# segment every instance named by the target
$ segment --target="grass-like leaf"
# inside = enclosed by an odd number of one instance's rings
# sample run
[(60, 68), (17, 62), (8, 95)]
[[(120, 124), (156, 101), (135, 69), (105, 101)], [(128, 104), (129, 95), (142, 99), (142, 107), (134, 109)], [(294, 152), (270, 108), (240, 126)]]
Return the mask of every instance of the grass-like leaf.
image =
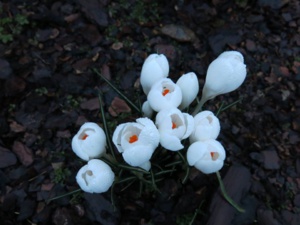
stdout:
[(98, 96), (100, 108), (103, 121), (103, 124), (105, 132), (106, 133), (108, 146), (112, 155), (114, 159), (115, 160), (116, 160), (116, 156), (115, 155), (113, 145), (112, 147), (111, 137), (107, 124), (107, 123), (104, 110), (102, 98), (100, 90), (99, 91)]
[(229, 203), (238, 211), (242, 213), (243, 213), (246, 211), (238, 205), (227, 193), (223, 182), (221, 177), (219, 171), (217, 171), (216, 174), (219, 182), (220, 188), (224, 198), (226, 199), (228, 203)]
[(142, 114), (142, 112), (139, 107), (138, 107), (123, 93), (111, 82), (103, 76), (101, 74), (97, 69), (93, 68), (93, 71), (101, 78), (112, 88), (129, 104), (130, 105), (138, 112), (141, 114)]

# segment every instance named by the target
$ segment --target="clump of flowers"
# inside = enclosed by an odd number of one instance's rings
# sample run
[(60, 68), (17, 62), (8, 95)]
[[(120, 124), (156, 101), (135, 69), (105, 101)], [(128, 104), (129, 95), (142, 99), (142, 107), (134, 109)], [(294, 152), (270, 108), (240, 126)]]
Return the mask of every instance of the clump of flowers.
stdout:
[[(197, 76), (194, 72), (185, 73), (175, 82), (169, 78), (169, 64), (167, 58), (161, 54), (151, 54), (144, 62), (141, 72), (140, 80), (143, 92), (148, 96), (142, 107), (143, 117), (136, 119), (136, 122), (130, 122), (119, 124), (113, 132), (112, 141), (115, 148), (129, 167), (125, 166), (117, 161), (112, 148), (113, 158), (106, 153), (106, 136), (103, 130), (96, 123), (85, 123), (74, 137), (72, 141), (72, 148), (75, 154), (88, 163), (79, 170), (76, 179), (81, 189), (87, 192), (98, 193), (107, 191), (114, 182), (115, 176), (113, 172), (114, 168), (120, 167), (136, 171), (140, 169), (146, 173), (151, 170), (151, 159), (154, 152), (163, 150), (177, 152), (182, 156), (181, 152), (186, 152), (186, 157), (183, 157), (187, 164), (206, 174), (217, 173), (223, 167), (226, 154), (224, 147), (217, 139), (220, 132), (220, 121), (213, 112), (207, 110), (201, 111), (203, 104), (218, 95), (227, 93), (235, 90), (244, 82), (246, 75), (246, 68), (242, 54), (236, 51), (226, 51), (221, 54), (209, 65), (200, 101), (194, 109), (194, 113), (190, 114), (184, 110), (190, 107), (197, 97), (199, 92), (199, 84)], [(114, 166), (112, 170), (108, 164)], [(103, 157), (103, 161), (97, 158)], [(116, 178), (120, 182), (120, 177)], [(139, 179), (143, 180), (138, 174)]]

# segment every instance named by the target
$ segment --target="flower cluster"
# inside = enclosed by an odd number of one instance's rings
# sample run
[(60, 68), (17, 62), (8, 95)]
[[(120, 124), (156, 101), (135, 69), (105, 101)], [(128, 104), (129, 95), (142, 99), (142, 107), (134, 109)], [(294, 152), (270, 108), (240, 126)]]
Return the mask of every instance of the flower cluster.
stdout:
[[(144, 62), (141, 72), (140, 80), (143, 91), (147, 96), (147, 100), (143, 103), (142, 110), (145, 117), (139, 118), (134, 122), (123, 123), (117, 126), (113, 134), (112, 141), (126, 163), (133, 167), (139, 167), (147, 171), (151, 169), (150, 158), (159, 145), (170, 151), (179, 151), (184, 149), (183, 140), (188, 139), (190, 144), (187, 150), (186, 156), (188, 164), (207, 174), (216, 172), (222, 168), (226, 155), (225, 150), (221, 143), (216, 140), (220, 132), (220, 121), (211, 111), (201, 111), (202, 105), (207, 101), (221, 94), (230, 92), (238, 88), (243, 82), (246, 76), (246, 66), (242, 55), (236, 51), (225, 51), (209, 65), (201, 99), (192, 115), (182, 111), (190, 106), (197, 96), (199, 91), (199, 84), (196, 73), (190, 72), (182, 75), (175, 84), (169, 77), (169, 64), (167, 58), (161, 54), (151, 54)], [(76, 177), (78, 184), (84, 191), (100, 193), (106, 191), (112, 184), (114, 180), (114, 174), (108, 165), (97, 158), (105, 155), (106, 137), (102, 129), (96, 123), (85, 123), (74, 137), (72, 141), (72, 148), (76, 155), (89, 163), (80, 169)], [(154, 120), (150, 119), (155, 116)]]

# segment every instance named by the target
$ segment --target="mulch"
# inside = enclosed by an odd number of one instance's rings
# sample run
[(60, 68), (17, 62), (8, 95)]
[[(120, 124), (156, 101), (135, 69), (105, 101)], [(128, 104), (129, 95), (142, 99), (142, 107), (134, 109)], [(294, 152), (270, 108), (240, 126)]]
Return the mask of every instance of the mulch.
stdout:
[[(139, 1), (77, 0), (55, 1), (39, 0), (27, 2), (13, 0), (0, 2), (0, 23), (6, 17), (12, 18), (19, 14), (26, 15), (29, 23), (21, 26), (21, 33), (13, 37), (13, 41), (0, 44), (0, 217), (3, 225), (18, 224), (125, 224), (188, 224), (193, 218), (194, 224), (225, 225), (248, 225), (252, 224), (271, 225), (297, 225), (300, 219), (300, 84), (300, 2), (292, 0), (251, 0), (229, 1), (224, 0), (202, 1), (193, 0), (179, 1)], [(237, 50), (243, 54), (247, 65), (247, 79), (239, 89), (229, 94), (219, 96), (205, 104), (205, 109), (216, 112), (221, 103), (228, 104), (242, 98), (240, 103), (219, 114), (221, 133), (219, 138), (228, 153), (224, 168), (220, 171), (227, 191), (247, 212), (243, 213), (236, 212), (220, 195), (219, 185), (215, 175), (204, 175), (192, 168), (187, 182), (182, 185), (183, 172), (176, 173), (157, 183), (159, 193), (146, 188), (140, 193), (138, 182), (130, 186), (116, 185), (111, 196), (111, 191), (103, 194), (91, 194), (79, 192), (49, 201), (53, 198), (67, 194), (78, 189), (75, 177), (78, 170), (84, 163), (75, 156), (71, 149), (71, 139), (83, 122), (90, 121), (102, 124), (98, 94), (100, 89), (104, 101), (105, 115), (111, 131), (121, 122), (134, 120), (140, 115), (117, 94), (94, 70), (98, 70), (104, 77), (114, 83), (125, 95), (143, 102), (145, 98), (139, 85), (139, 76), (144, 59), (151, 53), (161, 53), (166, 55), (170, 64), (170, 78), (176, 80), (180, 75), (192, 71), (198, 75), (201, 91), (209, 63), (225, 50)], [(4, 25), (4, 31), (11, 32), (17, 28)]]

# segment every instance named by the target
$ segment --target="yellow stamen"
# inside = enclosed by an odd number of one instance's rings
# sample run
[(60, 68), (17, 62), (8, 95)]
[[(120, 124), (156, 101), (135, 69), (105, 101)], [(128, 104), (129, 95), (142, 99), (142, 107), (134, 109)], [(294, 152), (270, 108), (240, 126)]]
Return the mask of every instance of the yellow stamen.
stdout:
[(164, 89), (162, 93), (163, 96), (167, 95), (170, 91), (169, 89)]
[(132, 135), (129, 139), (129, 143), (133, 143), (137, 141), (138, 140), (138, 136), (136, 135)]

